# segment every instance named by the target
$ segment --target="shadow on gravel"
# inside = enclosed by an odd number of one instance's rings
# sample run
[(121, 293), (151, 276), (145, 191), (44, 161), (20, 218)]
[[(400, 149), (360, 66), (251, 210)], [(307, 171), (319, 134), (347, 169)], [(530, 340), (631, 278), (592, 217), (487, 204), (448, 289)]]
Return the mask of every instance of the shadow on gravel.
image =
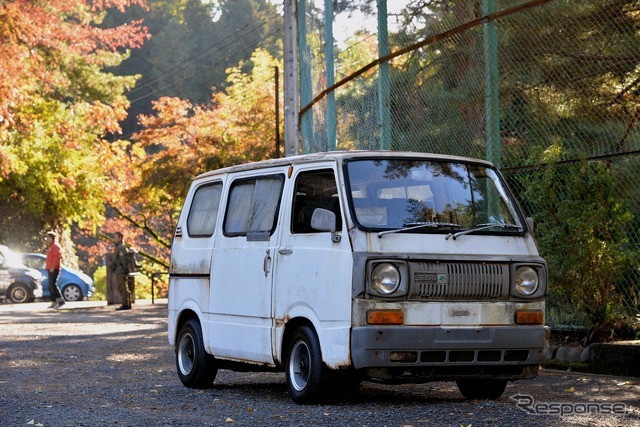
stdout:
[[(311, 425), (334, 426), (513, 425), (555, 426), (559, 425), (586, 426), (640, 425), (638, 402), (640, 383), (628, 379), (543, 371), (537, 379), (509, 384), (504, 395), (496, 401), (466, 401), (452, 382), (400, 385), (386, 385), (364, 382), (359, 389), (345, 394), (335, 394), (319, 405), (295, 405), (288, 396), (284, 373), (266, 373), (219, 371), (216, 381), (208, 390), (195, 390), (182, 386), (176, 371), (174, 350), (168, 346), (166, 326), (167, 304), (155, 306), (141, 306), (126, 312), (115, 312), (114, 307), (68, 308), (55, 312), (43, 309), (30, 311), (0, 311), (0, 426), (36, 425), (51, 426), (198, 426), (243, 425), (273, 427)], [(527, 395), (542, 405), (556, 402), (619, 402), (634, 410), (624, 419), (614, 414), (566, 417), (530, 415), (517, 406), (510, 396)]]

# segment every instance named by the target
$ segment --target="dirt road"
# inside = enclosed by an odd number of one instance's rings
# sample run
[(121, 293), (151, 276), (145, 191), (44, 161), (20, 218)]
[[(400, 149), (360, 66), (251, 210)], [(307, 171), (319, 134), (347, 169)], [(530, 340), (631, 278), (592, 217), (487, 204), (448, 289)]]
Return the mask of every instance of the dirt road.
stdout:
[(624, 426), (640, 425), (640, 381), (636, 379), (544, 371), (536, 380), (511, 383), (502, 397), (496, 401), (465, 401), (453, 383), (393, 386), (364, 383), (360, 389), (322, 405), (300, 406), (292, 403), (287, 394), (283, 374), (220, 372), (212, 389), (201, 391), (184, 388), (176, 376), (173, 350), (168, 346), (166, 330), (167, 300), (159, 300), (153, 305), (148, 301), (138, 301), (133, 310), (120, 312), (102, 302), (69, 303), (59, 312), (47, 309), (48, 302), (17, 305), (0, 304), (0, 426), (212, 426), (231, 425), (254, 426), (456, 426)]

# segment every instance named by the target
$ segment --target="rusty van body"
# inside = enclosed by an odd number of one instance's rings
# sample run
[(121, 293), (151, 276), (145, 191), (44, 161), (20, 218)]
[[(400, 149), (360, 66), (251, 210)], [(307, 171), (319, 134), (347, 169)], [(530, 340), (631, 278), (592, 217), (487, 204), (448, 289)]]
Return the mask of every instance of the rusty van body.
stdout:
[(547, 265), (538, 253), (531, 227), (498, 170), (484, 160), (409, 152), (357, 151), (313, 154), (241, 165), (202, 174), (193, 180), (175, 232), (171, 255), (168, 336), (175, 350), (178, 375), (186, 387), (210, 387), (218, 369), (284, 371), (291, 398), (298, 403), (316, 402), (330, 390), (355, 388), (361, 381), (405, 382), (456, 381), (463, 395), (470, 398), (496, 398), (502, 394), (508, 381), (533, 378), (544, 359), (547, 333), (544, 323)]

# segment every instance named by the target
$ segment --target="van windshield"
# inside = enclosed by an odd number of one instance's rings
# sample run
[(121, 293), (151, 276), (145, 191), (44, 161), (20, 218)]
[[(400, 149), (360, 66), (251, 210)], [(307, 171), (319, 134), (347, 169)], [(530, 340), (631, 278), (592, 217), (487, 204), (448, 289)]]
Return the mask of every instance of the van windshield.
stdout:
[(356, 223), (362, 228), (376, 230), (396, 230), (411, 233), (436, 232), (447, 233), (474, 230), (483, 233), (506, 233), (523, 232), (526, 228), (510, 195), (495, 170), (478, 164), (414, 159), (356, 159), (348, 162), (346, 167), (348, 192)]

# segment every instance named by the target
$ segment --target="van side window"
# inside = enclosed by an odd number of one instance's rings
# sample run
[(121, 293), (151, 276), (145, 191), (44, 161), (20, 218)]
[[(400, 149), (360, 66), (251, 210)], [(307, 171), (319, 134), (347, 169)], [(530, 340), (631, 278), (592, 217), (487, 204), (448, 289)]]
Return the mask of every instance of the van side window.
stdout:
[(336, 216), (336, 231), (342, 230), (342, 218), (337, 190), (336, 182), (333, 170), (326, 170), (300, 173), (297, 178), (294, 196), (291, 229), (293, 233), (317, 233), (318, 231), (311, 228), (311, 217), (315, 208), (323, 208), (332, 211)]
[(187, 220), (187, 231), (190, 237), (209, 237), (213, 234), (216, 224), (220, 200), (222, 185), (221, 183), (217, 183), (200, 186), (195, 192)]
[(226, 236), (241, 236), (250, 233), (267, 233), (272, 234), (275, 228), (281, 194), (284, 180), (282, 175), (239, 180), (233, 183), (230, 190), (229, 201), (223, 229)]

